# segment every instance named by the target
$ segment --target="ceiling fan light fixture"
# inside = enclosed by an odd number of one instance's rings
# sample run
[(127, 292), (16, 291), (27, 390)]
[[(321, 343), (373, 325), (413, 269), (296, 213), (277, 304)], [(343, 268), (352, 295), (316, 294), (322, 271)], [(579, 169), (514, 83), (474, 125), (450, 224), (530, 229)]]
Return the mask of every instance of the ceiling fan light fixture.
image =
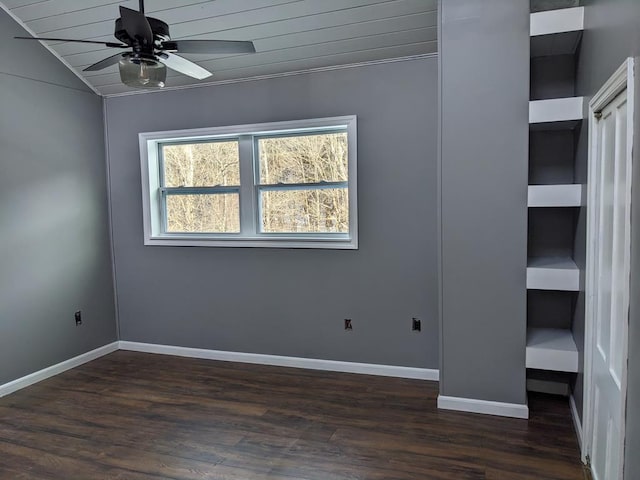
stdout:
[(167, 70), (164, 64), (153, 58), (126, 55), (121, 58), (119, 62), (119, 67), (120, 77), (123, 83), (129, 86), (137, 88), (161, 88), (165, 86)]
[(14, 38), (38, 41), (72, 42), (87, 44), (96, 44), (111, 48), (124, 49), (125, 51), (107, 57), (84, 68), (82, 72), (99, 72), (118, 63), (121, 82), (132, 88), (164, 88), (168, 69), (197, 80), (201, 80), (211, 77), (212, 73), (207, 69), (180, 55), (181, 53), (214, 55), (255, 53), (256, 49), (252, 41), (195, 39), (171, 40), (168, 23), (145, 15), (144, 0), (139, 0), (139, 11), (119, 5), (120, 17), (115, 20), (115, 36), (118, 42), (106, 42), (94, 40), (71, 39), (47, 37), (18, 36)]

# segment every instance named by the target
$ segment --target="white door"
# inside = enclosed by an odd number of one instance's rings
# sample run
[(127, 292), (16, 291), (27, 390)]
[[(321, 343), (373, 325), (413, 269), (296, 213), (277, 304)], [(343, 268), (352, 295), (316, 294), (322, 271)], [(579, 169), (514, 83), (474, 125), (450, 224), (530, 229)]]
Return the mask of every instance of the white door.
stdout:
[(600, 111), (592, 127), (595, 143), (591, 163), (590, 180), (593, 189), (589, 205), (592, 222), (590, 226), (590, 241), (594, 248), (591, 286), (592, 328), (591, 393), (591, 434), (589, 454), (594, 480), (621, 480), (624, 451), (624, 435), (629, 302), (631, 163), (630, 132), (627, 90), (625, 89), (611, 100)]

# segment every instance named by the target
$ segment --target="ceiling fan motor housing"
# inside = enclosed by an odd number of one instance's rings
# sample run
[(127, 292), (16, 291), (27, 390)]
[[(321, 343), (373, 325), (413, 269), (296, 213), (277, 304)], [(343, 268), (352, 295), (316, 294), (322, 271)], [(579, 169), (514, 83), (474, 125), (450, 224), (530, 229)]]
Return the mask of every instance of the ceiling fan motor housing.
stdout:
[[(169, 28), (168, 24), (158, 19), (150, 17), (146, 17), (151, 27), (154, 37), (155, 44), (157, 45), (161, 42), (170, 40)], [(115, 20), (115, 31), (114, 35), (117, 39), (126, 44), (132, 46), (136, 43), (134, 39), (131, 38), (123, 27), (123, 23), (121, 17)], [(144, 52), (147, 53), (154, 53), (152, 52)]]

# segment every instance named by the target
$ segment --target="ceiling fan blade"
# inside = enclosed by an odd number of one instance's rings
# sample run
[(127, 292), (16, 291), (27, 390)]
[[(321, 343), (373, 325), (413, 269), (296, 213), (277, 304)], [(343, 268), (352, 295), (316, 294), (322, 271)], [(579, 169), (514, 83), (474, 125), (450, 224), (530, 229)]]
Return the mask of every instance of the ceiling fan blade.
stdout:
[(106, 58), (87, 67), (82, 71), (98, 71), (110, 66), (118, 63), (125, 54), (119, 53), (112, 56)]
[(129, 36), (133, 39), (138, 39), (142, 44), (144, 46), (152, 48), (154, 41), (153, 31), (147, 19), (143, 13), (121, 6), (120, 7), (120, 13), (123, 26)]
[(256, 51), (253, 42), (249, 41), (204, 40), (179, 40), (175, 41), (168, 41), (162, 42), (162, 50), (176, 51), (180, 53), (211, 54), (255, 53)]
[(159, 60), (171, 69), (188, 76), (201, 80), (210, 77), (212, 73), (192, 62), (184, 58), (169, 52), (162, 52), (158, 54)]
[(67, 39), (60, 38), (38, 37), (32, 37), (16, 36), (15, 39), (37, 40), (50, 41), (72, 42), (77, 43), (95, 44), (102, 45), (113, 48), (128, 48), (128, 45), (112, 42), (105, 42), (85, 40)]

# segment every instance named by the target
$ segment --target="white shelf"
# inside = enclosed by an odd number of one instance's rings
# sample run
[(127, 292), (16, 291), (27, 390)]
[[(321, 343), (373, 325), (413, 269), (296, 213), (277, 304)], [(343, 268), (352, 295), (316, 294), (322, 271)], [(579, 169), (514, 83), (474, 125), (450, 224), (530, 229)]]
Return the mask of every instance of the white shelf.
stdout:
[(570, 330), (561, 329), (529, 328), (527, 334), (526, 359), (526, 367), (534, 369), (567, 372), (578, 372), (578, 365), (579, 361), (577, 348), (572, 334)]
[(579, 207), (583, 205), (583, 186), (579, 184), (569, 184), (567, 185), (530, 185), (528, 188), (528, 207)]
[(580, 272), (577, 266), (573, 260), (569, 258), (530, 258), (528, 262), (527, 271), (527, 289), (534, 290), (575, 291), (580, 291)]
[(529, 124), (536, 125), (561, 122), (564, 126), (557, 126), (561, 128), (573, 128), (580, 121), (584, 118), (584, 97), (570, 97), (545, 100), (529, 101)]
[(530, 17), (530, 36), (534, 37), (572, 32), (584, 31), (584, 7), (575, 7), (573, 8), (568, 8), (532, 13)]

